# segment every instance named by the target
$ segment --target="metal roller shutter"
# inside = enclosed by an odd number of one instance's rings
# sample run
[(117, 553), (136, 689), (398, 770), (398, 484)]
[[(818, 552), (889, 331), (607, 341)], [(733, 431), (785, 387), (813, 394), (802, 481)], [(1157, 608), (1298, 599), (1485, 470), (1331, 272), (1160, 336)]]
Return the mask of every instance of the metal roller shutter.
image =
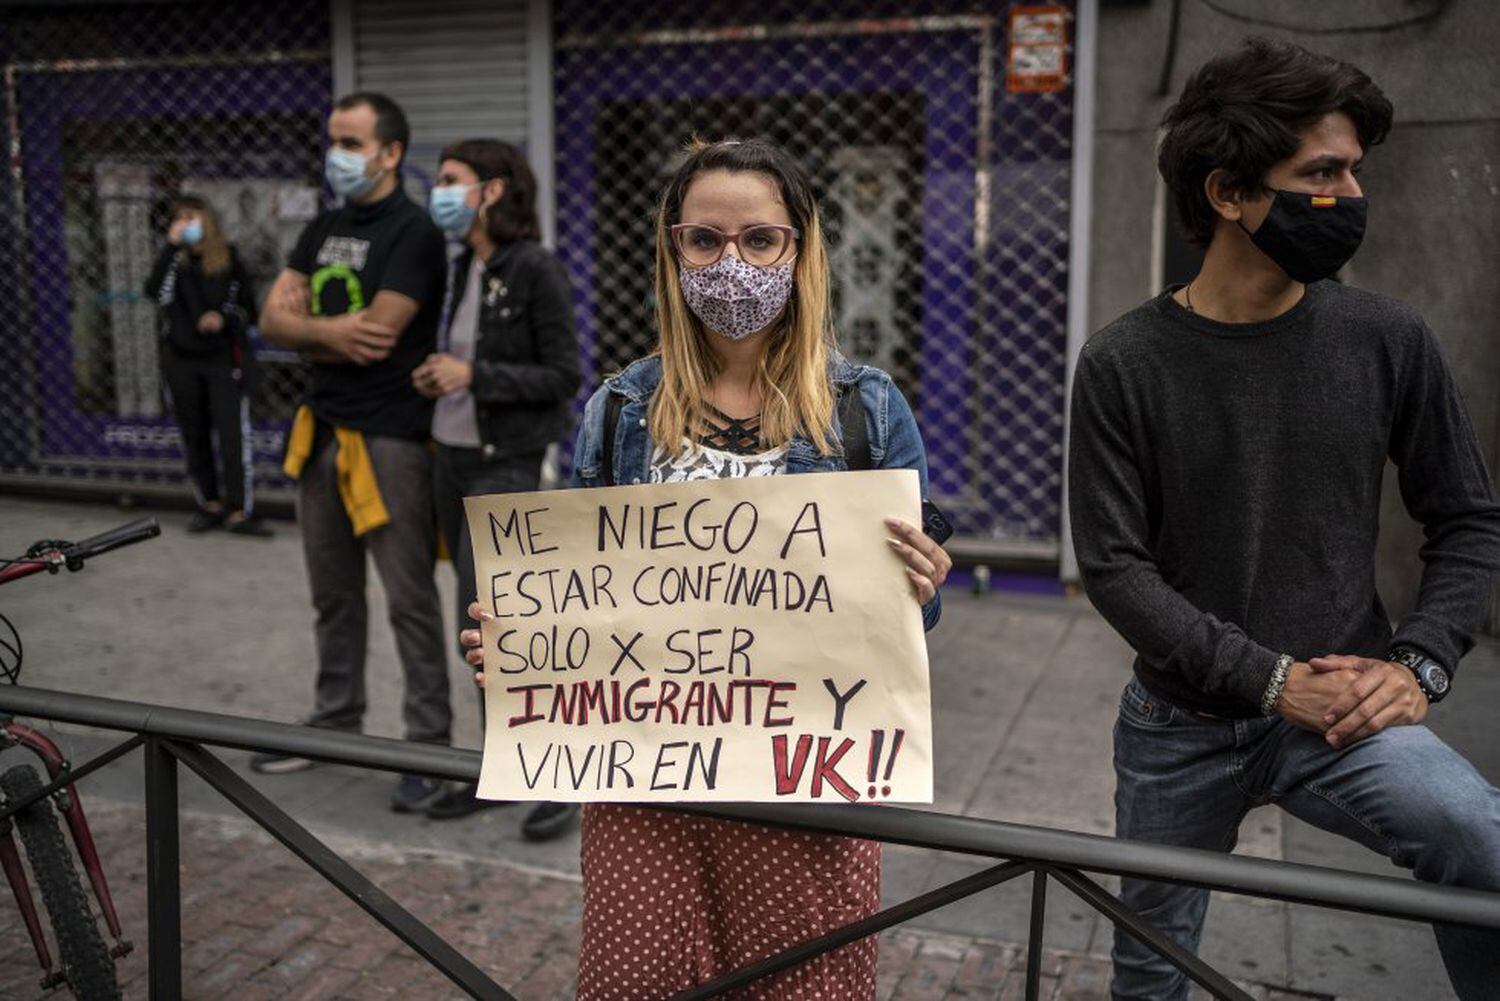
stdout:
[(412, 144), (408, 163), (419, 173), (432, 169), (442, 146), (459, 139), (481, 136), (501, 138), (525, 146), (528, 138), (528, 3), (524, 0), (357, 0), (352, 6), (354, 82), (357, 89), (383, 91), (403, 105), (412, 126)]

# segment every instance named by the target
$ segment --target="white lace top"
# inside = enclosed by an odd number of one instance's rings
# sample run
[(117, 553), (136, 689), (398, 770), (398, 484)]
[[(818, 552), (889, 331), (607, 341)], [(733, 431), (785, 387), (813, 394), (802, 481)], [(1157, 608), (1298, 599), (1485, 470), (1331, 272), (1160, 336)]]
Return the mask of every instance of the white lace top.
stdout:
[(755, 454), (743, 455), (690, 442), (684, 438), (682, 451), (671, 453), (659, 446), (654, 449), (650, 465), (650, 482), (655, 483), (777, 475), (785, 472), (787, 450), (785, 445)]

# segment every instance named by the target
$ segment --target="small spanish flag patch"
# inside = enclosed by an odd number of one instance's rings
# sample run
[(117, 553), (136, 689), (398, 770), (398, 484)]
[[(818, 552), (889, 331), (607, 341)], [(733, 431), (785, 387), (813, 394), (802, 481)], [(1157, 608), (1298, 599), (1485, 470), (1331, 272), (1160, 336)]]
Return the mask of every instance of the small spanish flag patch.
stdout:
[(1311, 207), (1331, 207), (1335, 206), (1337, 202), (1337, 198), (1332, 196), (1312, 196), (1311, 201)]

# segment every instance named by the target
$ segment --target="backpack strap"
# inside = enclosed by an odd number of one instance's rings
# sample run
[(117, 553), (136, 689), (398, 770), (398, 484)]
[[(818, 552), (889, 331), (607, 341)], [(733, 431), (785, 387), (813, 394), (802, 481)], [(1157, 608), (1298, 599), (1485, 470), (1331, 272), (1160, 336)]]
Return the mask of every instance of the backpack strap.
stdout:
[(601, 458), (601, 470), (605, 486), (616, 486), (614, 471), (615, 467), (615, 448), (616, 430), (624, 405), (624, 398), (618, 393), (607, 390), (604, 419)]
[(844, 388), (838, 400), (839, 419), (843, 433), (843, 448), (848, 470), (867, 470), (871, 468), (872, 460), (866, 420), (866, 409), (857, 384), (852, 384)]

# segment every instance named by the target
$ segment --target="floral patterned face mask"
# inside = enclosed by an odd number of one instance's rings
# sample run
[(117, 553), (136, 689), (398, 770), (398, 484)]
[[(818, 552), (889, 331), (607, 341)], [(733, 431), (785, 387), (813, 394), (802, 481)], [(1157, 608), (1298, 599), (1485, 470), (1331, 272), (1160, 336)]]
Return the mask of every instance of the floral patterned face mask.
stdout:
[(685, 301), (694, 314), (711, 330), (731, 340), (742, 339), (763, 329), (778, 317), (785, 307), (792, 289), (793, 261), (770, 267), (758, 267), (741, 261), (737, 256), (725, 254), (717, 263), (701, 268), (680, 267), (679, 276)]

